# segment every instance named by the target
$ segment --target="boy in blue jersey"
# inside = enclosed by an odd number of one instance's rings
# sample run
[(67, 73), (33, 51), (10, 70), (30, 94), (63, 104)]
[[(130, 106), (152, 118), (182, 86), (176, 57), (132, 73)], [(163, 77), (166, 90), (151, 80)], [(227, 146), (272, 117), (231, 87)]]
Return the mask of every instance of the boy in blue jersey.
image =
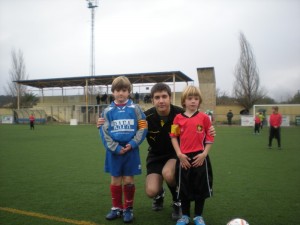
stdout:
[[(133, 205), (135, 189), (134, 180), (134, 175), (138, 175), (141, 174), (141, 164), (139, 152), (139, 146), (145, 138), (148, 130), (146, 118), (140, 107), (134, 104), (129, 98), (131, 90), (131, 82), (124, 76), (120, 76), (113, 80), (111, 90), (115, 100), (106, 108), (102, 114), (102, 116), (105, 120), (104, 124), (100, 127), (100, 134), (104, 145), (106, 149), (105, 172), (111, 173), (111, 180), (110, 189), (112, 197), (112, 209), (106, 216), (106, 220), (112, 220), (121, 217), (123, 214), (123, 220), (126, 224), (132, 222), (133, 218)], [(123, 205), (122, 196), (124, 192), (124, 207)]]

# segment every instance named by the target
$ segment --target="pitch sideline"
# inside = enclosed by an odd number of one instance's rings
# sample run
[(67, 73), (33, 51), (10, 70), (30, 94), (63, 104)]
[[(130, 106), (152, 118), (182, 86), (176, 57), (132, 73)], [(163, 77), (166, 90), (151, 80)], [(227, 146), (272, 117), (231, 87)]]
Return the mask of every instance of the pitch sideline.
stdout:
[(102, 225), (91, 222), (87, 221), (82, 221), (70, 219), (53, 216), (46, 215), (44, 214), (27, 211), (20, 210), (12, 208), (2, 207), (0, 207), (0, 209), (1, 211), (10, 212), (10, 213), (23, 215), (33, 217), (50, 220), (61, 222), (78, 225)]

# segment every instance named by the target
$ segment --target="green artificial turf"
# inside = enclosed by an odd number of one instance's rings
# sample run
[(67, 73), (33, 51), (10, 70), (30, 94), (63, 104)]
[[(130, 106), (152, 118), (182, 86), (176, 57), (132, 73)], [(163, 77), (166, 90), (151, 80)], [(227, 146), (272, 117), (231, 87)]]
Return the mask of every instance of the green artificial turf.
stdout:
[[(111, 200), (109, 188), (110, 176), (103, 172), (105, 153), (95, 126), (89, 125), (70, 126), (66, 125), (37, 125), (35, 130), (31, 131), (27, 125), (0, 125), (0, 225), (46, 225), (75, 224), (90, 225), (94, 224), (103, 225), (110, 225), (123, 224), (123, 220), (109, 221), (104, 219), (111, 206)], [(246, 219), (251, 225), (275, 225), (298, 224), (300, 208), (300, 142), (300, 127), (282, 128), (282, 150), (277, 150), (275, 139), (271, 150), (267, 148), (268, 136), (268, 131), (265, 127), (260, 135), (253, 135), (253, 128), (236, 126), (230, 127), (216, 127), (217, 135), (210, 154), (214, 175), (214, 196), (206, 201), (204, 216), (207, 225), (225, 225), (230, 220), (237, 217)], [(146, 197), (144, 189), (145, 173), (145, 160), (147, 152), (147, 145), (146, 140), (141, 147), (141, 156), (143, 164), (143, 174), (135, 177), (136, 187), (134, 214), (135, 218), (133, 224), (140, 225), (176, 225), (171, 219), (171, 197), (168, 190), (166, 196), (164, 209), (160, 212), (151, 211), (152, 200)]]

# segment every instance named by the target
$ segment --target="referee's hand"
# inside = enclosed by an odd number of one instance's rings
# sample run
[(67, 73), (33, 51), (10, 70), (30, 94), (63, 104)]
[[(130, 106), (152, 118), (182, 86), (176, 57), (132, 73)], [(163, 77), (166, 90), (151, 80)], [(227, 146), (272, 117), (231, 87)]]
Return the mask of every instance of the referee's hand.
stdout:
[(99, 118), (98, 119), (96, 125), (99, 130), (100, 126), (104, 124), (105, 120), (105, 119), (101, 117)]

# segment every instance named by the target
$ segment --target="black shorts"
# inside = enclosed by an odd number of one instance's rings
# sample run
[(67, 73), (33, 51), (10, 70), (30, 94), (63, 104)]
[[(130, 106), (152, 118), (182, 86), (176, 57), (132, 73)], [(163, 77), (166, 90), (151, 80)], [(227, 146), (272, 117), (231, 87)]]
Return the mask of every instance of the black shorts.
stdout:
[(269, 138), (274, 139), (272, 138), (277, 138), (275, 139), (280, 140), (280, 127), (278, 127), (276, 128), (271, 126), (270, 129), (269, 134)]
[(170, 154), (162, 155), (153, 154), (149, 153), (146, 160), (147, 175), (154, 173), (162, 175), (162, 172), (163, 168), (167, 162), (168, 160), (173, 159), (177, 159), (177, 156), (174, 150), (174, 153)]
[[(176, 163), (176, 181), (178, 186), (180, 198), (182, 200), (194, 201), (195, 200), (205, 199), (212, 196), (212, 190), (213, 180), (212, 167), (210, 161), (209, 156), (207, 156), (202, 166), (196, 168), (192, 167), (186, 170), (181, 168), (179, 159)], [(187, 154), (191, 159), (197, 154), (199, 154), (199, 152), (195, 153), (191, 153)]]

